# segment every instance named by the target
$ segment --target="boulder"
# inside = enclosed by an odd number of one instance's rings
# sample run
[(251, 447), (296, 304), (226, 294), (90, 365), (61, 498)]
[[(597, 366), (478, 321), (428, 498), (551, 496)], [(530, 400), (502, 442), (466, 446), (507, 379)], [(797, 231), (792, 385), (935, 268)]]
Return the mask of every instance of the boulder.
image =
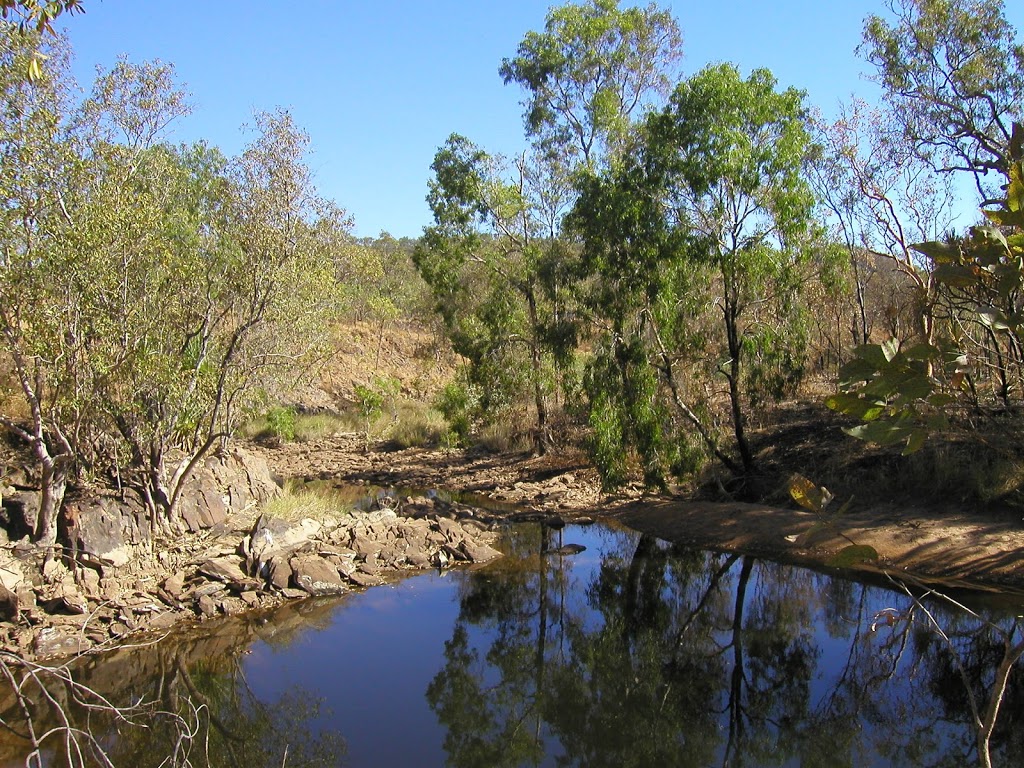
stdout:
[(319, 555), (304, 555), (292, 559), (290, 563), (295, 584), (310, 595), (317, 596), (339, 594), (347, 591), (347, 586), (340, 576), (338, 570)]
[(459, 548), (472, 562), (479, 564), (489, 562), (502, 556), (502, 553), (486, 544), (466, 538), (460, 545)]
[(318, 521), (308, 518), (296, 522), (260, 515), (247, 539), (243, 543), (242, 548), (246, 555), (247, 563), (251, 573), (261, 573), (264, 564), (275, 556), (286, 555), (315, 538), (322, 532), (323, 526)]
[(105, 566), (122, 567), (132, 559), (132, 548), (125, 536), (125, 529), (133, 527), (136, 523), (133, 514), (125, 515), (125, 511), (118, 503), (107, 500), (99, 501), (80, 505), (80, 514), (73, 534), (77, 540), (74, 547), (83, 558)]
[(241, 557), (229, 555), (206, 560), (199, 568), (200, 573), (212, 579), (229, 584), (245, 583), (249, 580), (243, 568), (243, 561)]
[(61, 656), (68, 656), (84, 652), (90, 648), (93, 643), (79, 631), (75, 631), (64, 627), (51, 626), (40, 629), (35, 635), (33, 642), (33, 649), (38, 658)]

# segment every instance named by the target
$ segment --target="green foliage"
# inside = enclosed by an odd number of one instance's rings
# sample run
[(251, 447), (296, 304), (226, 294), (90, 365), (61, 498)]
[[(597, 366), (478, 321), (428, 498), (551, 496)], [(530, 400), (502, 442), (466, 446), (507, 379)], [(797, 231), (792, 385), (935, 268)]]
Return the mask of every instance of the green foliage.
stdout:
[(279, 406), (270, 410), (266, 417), (268, 428), (273, 436), (283, 442), (290, 442), (296, 440), (297, 416), (295, 408)]
[(825, 400), (829, 408), (864, 421), (864, 424), (843, 430), (852, 436), (882, 445), (905, 444), (904, 455), (919, 450), (930, 431), (946, 428), (948, 424), (942, 409), (953, 400), (939, 376), (943, 374), (952, 387), (963, 381), (966, 358), (954, 350), (944, 351), (933, 345), (919, 344), (902, 351), (894, 338), (880, 345), (868, 344), (857, 348), (852, 359), (840, 371), (839, 392)]
[[(202, 455), (234, 431), (239, 419), (279, 399), (321, 357), (328, 327), (338, 308), (332, 261), (324, 238), (349, 226), (342, 212), (317, 197), (303, 160), (309, 140), (285, 112), (256, 115), (256, 138), (234, 159), (201, 143), (176, 147), (160, 143), (161, 130), (190, 109), (171, 67), (161, 62), (134, 64), (124, 59), (98, 76), (90, 95), (76, 109), (59, 41), (44, 74), (30, 89), (18, 72), (30, 50), (7, 29), (0, 84), (14, 109), (0, 143), (0, 171), (5, 196), (3, 246), (9, 268), (0, 272), (0, 325), (30, 409), (39, 414), (40, 438), (65, 442), (65, 457), (76, 456), (97, 471), (115, 468), (139, 488), (156, 520), (172, 525), (180, 488)], [(169, 465), (171, 452), (182, 458)]]
[[(903, 351), (894, 338), (881, 345), (862, 345), (840, 373), (839, 393), (826, 400), (831, 408), (866, 422), (847, 431), (850, 435), (883, 445), (905, 443), (904, 454), (919, 450), (929, 434), (948, 426), (943, 409), (970, 389), (971, 366), (964, 336), (956, 343), (919, 344)], [(960, 314), (962, 325), (974, 324), (988, 330), (992, 338), (1009, 337), (1018, 348), (1024, 315), (1019, 298), (1024, 281), (1024, 219), (1024, 127), (1015, 123), (1008, 147), (1005, 192), (1000, 208), (984, 212), (995, 225), (974, 226), (966, 237), (917, 244), (912, 247), (930, 259), (932, 277), (958, 305), (970, 308)]]
[(861, 52), (877, 71), (877, 79), (883, 87), (893, 115), (922, 156), (928, 159), (936, 169), (971, 172), (985, 198), (996, 192), (984, 177), (989, 171), (1007, 172), (1006, 144), (1012, 120), (1020, 120), (1024, 96), (1024, 47), (1015, 41), (1014, 29), (1005, 18), (1002, 0), (971, 0), (967, 3), (944, 0), (898, 0), (890, 6), (895, 18), (889, 20), (873, 15), (866, 18)]
[(602, 150), (614, 154), (623, 147), (633, 113), (649, 104), (651, 96), (666, 93), (671, 86), (682, 47), (680, 31), (671, 13), (652, 4), (645, 8), (620, 8), (618, 0), (593, 0), (587, 3), (562, 5), (549, 10), (543, 32), (528, 32), (519, 46), (516, 58), (504, 60), (499, 71), (506, 83), (517, 82), (528, 91), (525, 118), (527, 133), (571, 156), (581, 155), (583, 164), (592, 167), (600, 160)]
[[(637, 143), (616, 167), (579, 179), (579, 198), (566, 223), (582, 240), (581, 272), (590, 278), (587, 308), (609, 331), (596, 353), (604, 374), (591, 376), (588, 392), (602, 436), (596, 438), (595, 453), (606, 456), (607, 477), (622, 478), (612, 453), (620, 447), (634, 446), (644, 459), (646, 480), (657, 485), (680, 441), (672, 434), (686, 424), (698, 434), (706, 449), (735, 471), (750, 471), (753, 459), (743, 431), (748, 402), (791, 392), (802, 376), (807, 331), (801, 303), (805, 266), (814, 253), (813, 196), (801, 173), (811, 148), (799, 91), (777, 92), (771, 74), (760, 69), (745, 80), (729, 64), (707, 68), (677, 87), (666, 108), (648, 117)], [(707, 397), (693, 394), (712, 391), (716, 375), (729, 384), (730, 414), (742, 468), (717, 446), (715, 435), (696, 413), (710, 410)], [(616, 424), (630, 424), (630, 429), (610, 439)], [(699, 362), (710, 358), (718, 363), (702, 368)], [(612, 419), (611, 408), (623, 409)]]
[(469, 382), (463, 379), (457, 379), (447, 384), (439, 393), (434, 406), (444, 417), (448, 423), (452, 438), (451, 442), (457, 445), (465, 445), (468, 441), (473, 426), (480, 413), (480, 397), (479, 390)]

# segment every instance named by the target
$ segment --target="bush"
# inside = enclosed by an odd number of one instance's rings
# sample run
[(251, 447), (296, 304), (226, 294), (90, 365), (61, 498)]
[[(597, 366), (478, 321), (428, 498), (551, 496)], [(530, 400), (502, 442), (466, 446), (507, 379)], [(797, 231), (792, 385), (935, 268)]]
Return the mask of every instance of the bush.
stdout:
[(444, 417), (448, 423), (451, 434), (449, 442), (454, 445), (463, 445), (467, 443), (473, 423), (478, 415), (480, 398), (477, 389), (470, 384), (460, 381), (453, 381), (446, 385), (437, 396), (435, 407)]
[(296, 419), (297, 415), (294, 408), (279, 406), (270, 410), (266, 417), (267, 427), (271, 435), (282, 442), (290, 442), (295, 440), (296, 436)]

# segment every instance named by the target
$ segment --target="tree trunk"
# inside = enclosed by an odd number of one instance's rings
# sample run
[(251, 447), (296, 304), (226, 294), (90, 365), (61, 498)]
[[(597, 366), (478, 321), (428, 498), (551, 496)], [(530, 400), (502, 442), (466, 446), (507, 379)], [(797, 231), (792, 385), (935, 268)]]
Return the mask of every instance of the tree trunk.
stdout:
[(740, 390), (741, 362), (742, 349), (739, 338), (738, 319), (735, 301), (727, 298), (724, 310), (728, 344), (728, 349), (730, 356), (729, 371), (726, 375), (728, 382), (733, 426), (738, 448), (741, 457), (744, 473), (750, 473), (754, 468), (754, 458), (745, 434), (745, 420), (742, 408), (742, 398)]
[(532, 282), (526, 291), (531, 329), (531, 373), (533, 381), (534, 396), (537, 415), (537, 420), (533, 442), (535, 455), (546, 455), (550, 444), (550, 438), (548, 432), (548, 416), (542, 381), (542, 355), (540, 343), (537, 337), (538, 329), (538, 319), (537, 304), (534, 288)]
[(64, 453), (52, 458), (43, 442), (38, 440), (36, 451), (41, 466), (41, 477), (40, 500), (33, 536), (35, 543), (46, 548), (51, 548), (56, 544), (57, 528), (57, 520), (64, 498), (70, 466), (70, 456)]

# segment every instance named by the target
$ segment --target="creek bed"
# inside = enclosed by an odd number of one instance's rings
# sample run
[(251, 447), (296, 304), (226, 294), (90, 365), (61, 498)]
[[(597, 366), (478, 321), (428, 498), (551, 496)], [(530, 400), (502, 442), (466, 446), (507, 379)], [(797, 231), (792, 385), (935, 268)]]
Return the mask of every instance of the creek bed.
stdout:
[[(153, 701), (179, 718), (158, 718), (146, 729), (115, 725), (93, 712), (91, 725), (105, 735), (100, 744), (117, 766), (156, 766), (176, 749), (197, 764), (239, 765), (443, 766), (968, 765), (978, 760), (971, 705), (984, 712), (1004, 647), (999, 631), (1014, 631), (1022, 605), (997, 601), (971, 604), (976, 616), (934, 597), (921, 602), (900, 590), (737, 555), (692, 550), (602, 524), (556, 530), (535, 523), (508, 526), (498, 547), (508, 555), (483, 569), (426, 573), (345, 597), (288, 603), (273, 612), (208, 623), (158, 644), (89, 658), (77, 671), (79, 681), (122, 702)], [(993, 765), (1024, 765), (1024, 681), (1016, 668), (1010, 675), (1002, 712), (990, 742)], [(0, 765), (24, 764), (25, 743), (0, 734)], [(190, 741), (181, 734), (198, 721), (202, 737)]]

